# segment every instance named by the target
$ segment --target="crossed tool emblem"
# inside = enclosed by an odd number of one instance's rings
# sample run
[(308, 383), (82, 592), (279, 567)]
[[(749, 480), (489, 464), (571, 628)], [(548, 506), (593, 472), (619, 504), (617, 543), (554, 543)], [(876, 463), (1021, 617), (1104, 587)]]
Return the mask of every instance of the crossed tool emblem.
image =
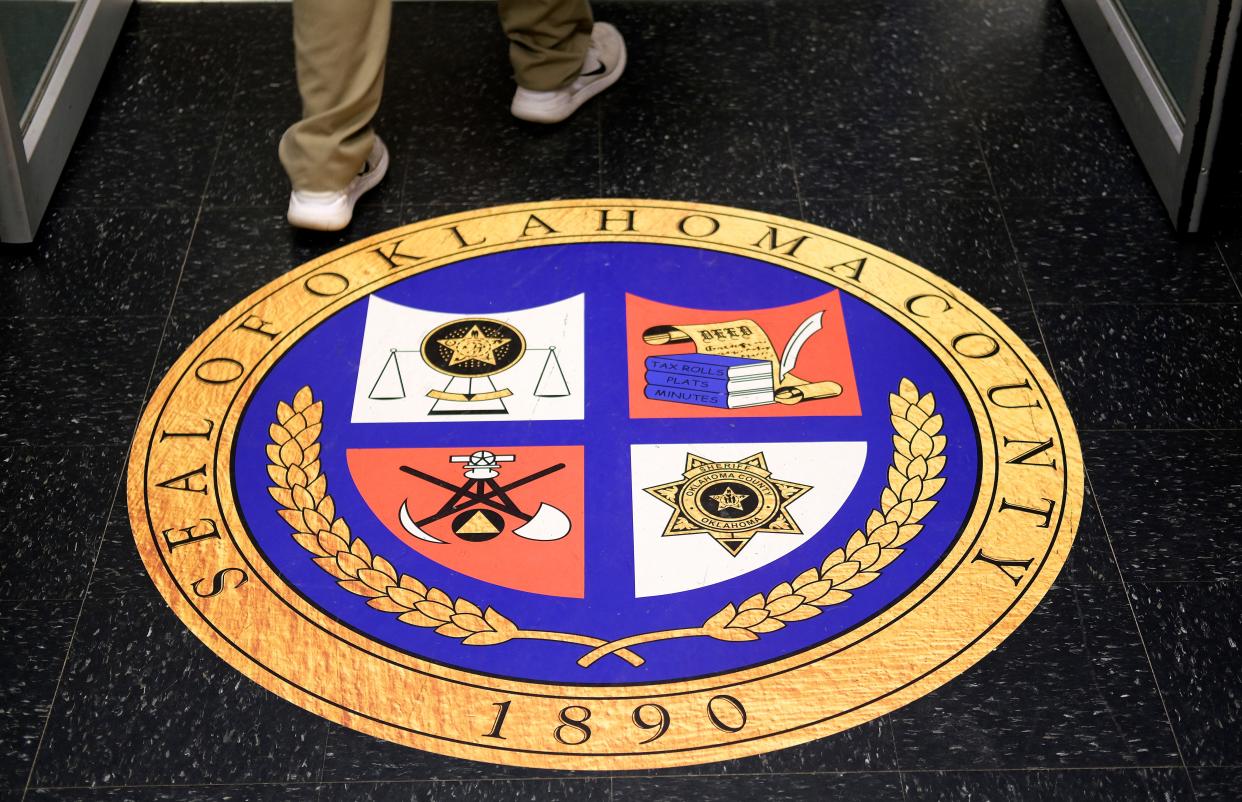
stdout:
[(497, 454), (482, 449), (467, 455), (450, 456), (450, 462), (464, 464), (464, 481), (457, 485), (411, 466), (401, 466), (401, 471), (422, 481), (452, 493), (436, 512), (415, 521), (408, 511), (408, 500), (400, 507), (399, 518), (404, 530), (423, 541), (439, 544), (447, 542), (425, 531), (424, 527), (454, 515), (451, 527), (455, 535), (469, 542), (484, 542), (497, 536), (504, 530), (504, 519), (496, 510), (523, 521), (522, 525), (514, 529), (514, 534), (529, 540), (542, 541), (558, 540), (569, 533), (573, 525), (563, 511), (543, 501), (533, 515), (525, 512), (510, 497), (509, 492), (543, 478), (566, 467), (563, 462), (539, 470), (503, 485), (497, 481), (503, 463), (511, 463), (517, 459), (516, 455)]

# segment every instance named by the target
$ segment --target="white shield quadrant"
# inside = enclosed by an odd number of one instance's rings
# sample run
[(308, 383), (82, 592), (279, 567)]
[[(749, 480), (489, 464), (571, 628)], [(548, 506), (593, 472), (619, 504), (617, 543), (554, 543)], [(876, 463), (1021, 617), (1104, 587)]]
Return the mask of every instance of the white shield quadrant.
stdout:
[[(364, 423), (459, 422), (466, 420), (582, 420), (584, 413), (584, 295), (579, 295), (543, 306), (506, 312), (441, 313), (402, 305), (373, 296), (369, 298), (351, 421)], [(429, 337), (464, 351), (469, 345), (482, 360), (493, 358), (490, 348), (503, 340), (511, 348), (520, 346), (521, 356), (510, 365), (499, 359), (497, 372), (479, 376), (459, 375), (466, 367), (487, 368), (476, 361), (453, 365), (454, 356), (440, 363), (438, 370), (425, 359), (424, 343)], [(434, 334), (458, 320), (483, 319), (504, 327), (503, 338), (467, 325), (451, 338)]]
[[(866, 442), (830, 442), (826, 443), (715, 443), (631, 445), (631, 467), (634, 537), (635, 596), (646, 597), (675, 593), (703, 587), (749, 573), (785, 556), (814, 537), (831, 520), (855, 488), (865, 463), (868, 448)], [(750, 458), (761, 453), (771, 479), (788, 487), (793, 483), (809, 487), (784, 506), (784, 512), (801, 533), (758, 530), (738, 553), (733, 554), (707, 532), (667, 535), (671, 517), (682, 513), (647, 490), (679, 481), (687, 471), (687, 455), (714, 463), (729, 463)], [(732, 502), (753, 489), (725, 482), (721, 489), (705, 491), (709, 499), (714, 492), (724, 503)], [(685, 519), (693, 519), (696, 513), (691, 509)]]

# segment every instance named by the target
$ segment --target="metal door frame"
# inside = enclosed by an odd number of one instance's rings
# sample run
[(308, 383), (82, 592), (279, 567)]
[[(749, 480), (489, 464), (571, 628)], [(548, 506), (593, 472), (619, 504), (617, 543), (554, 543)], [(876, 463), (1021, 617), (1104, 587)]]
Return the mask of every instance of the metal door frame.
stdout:
[(0, 49), (0, 242), (29, 242), (33, 239), (128, 12), (132, 0), (81, 0), (62, 35), (52, 67), (32, 101), (29, 116), (16, 105), (1, 44)]
[(1177, 230), (1193, 233), (1199, 227), (1218, 130), (1229, 66), (1234, 53), (1242, 2), (1238, 0), (1217, 0), (1210, 5), (1196, 56), (1196, 75), (1190, 101), (1181, 114), (1123, 8), (1116, 0), (1062, 0)]

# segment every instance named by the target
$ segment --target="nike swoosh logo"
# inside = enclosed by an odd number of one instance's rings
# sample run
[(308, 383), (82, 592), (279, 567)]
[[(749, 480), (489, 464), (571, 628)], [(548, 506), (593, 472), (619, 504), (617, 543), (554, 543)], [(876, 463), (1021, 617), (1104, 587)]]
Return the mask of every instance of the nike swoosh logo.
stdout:
[(580, 77), (589, 77), (603, 74), (607, 71), (607, 67), (603, 62), (599, 62), (597, 68), (589, 72), (580, 73)]

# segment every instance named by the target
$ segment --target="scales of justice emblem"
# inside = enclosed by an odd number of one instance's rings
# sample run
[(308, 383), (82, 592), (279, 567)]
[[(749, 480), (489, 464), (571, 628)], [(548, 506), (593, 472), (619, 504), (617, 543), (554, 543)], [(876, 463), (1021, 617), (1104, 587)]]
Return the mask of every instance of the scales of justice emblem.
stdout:
[(426, 366), (450, 378), (445, 386), (427, 390), (425, 396), (435, 400), (426, 414), (435, 415), (509, 414), (505, 399), (515, 395), (511, 388), (498, 386), (495, 378), (514, 367), (530, 352), (544, 352), (544, 361), (532, 394), (535, 398), (562, 398), (571, 393), (554, 346), (530, 347), (522, 333), (513, 325), (489, 318), (469, 317), (455, 320), (437, 326), (427, 333), (417, 351), (392, 349), (368, 396), (376, 401), (404, 399), (407, 395), (398, 356), (416, 352)]

